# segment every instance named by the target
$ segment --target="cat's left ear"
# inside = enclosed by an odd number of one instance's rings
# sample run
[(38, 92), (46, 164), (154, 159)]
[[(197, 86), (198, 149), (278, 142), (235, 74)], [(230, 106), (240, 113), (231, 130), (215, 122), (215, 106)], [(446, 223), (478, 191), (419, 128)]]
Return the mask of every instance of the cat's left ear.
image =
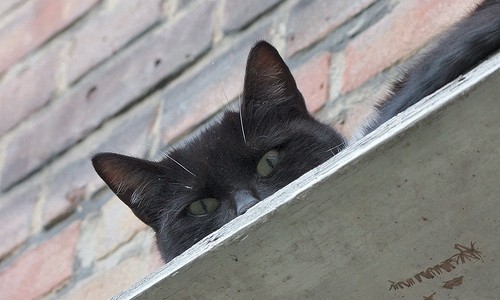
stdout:
[(92, 159), (92, 163), (96, 171), (109, 187), (126, 205), (130, 207), (134, 214), (146, 224), (156, 229), (160, 217), (159, 213), (161, 210), (157, 203), (146, 200), (143, 196), (143, 192), (154, 190), (159, 178), (164, 174), (164, 170), (156, 163), (141, 159), (113, 153), (98, 153)]
[(255, 116), (260, 117), (264, 114), (271, 113), (275, 115), (280, 114), (287, 116), (308, 115), (304, 99), (297, 87), (294, 79), (289, 69), (275, 48), (265, 41), (260, 41), (252, 48), (248, 57), (245, 76), (244, 87), (244, 98), (241, 109), (244, 116)]

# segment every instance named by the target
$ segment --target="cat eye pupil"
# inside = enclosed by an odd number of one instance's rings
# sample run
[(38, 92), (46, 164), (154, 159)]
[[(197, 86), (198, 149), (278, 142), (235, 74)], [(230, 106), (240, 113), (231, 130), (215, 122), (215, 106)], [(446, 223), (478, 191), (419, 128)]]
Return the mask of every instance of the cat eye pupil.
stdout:
[(200, 200), (200, 203), (202, 207), (204, 212), (207, 212), (207, 206), (204, 201), (205, 200)]
[(219, 206), (220, 205), (220, 201), (214, 198), (206, 198), (194, 202), (190, 204), (187, 208), (187, 211), (190, 215), (200, 217), (206, 216), (211, 214), (215, 212)]
[(266, 177), (270, 175), (272, 173), (279, 161), (279, 153), (277, 150), (273, 149), (273, 150), (268, 151), (260, 160), (257, 165), (257, 171), (258, 175), (262, 177)]
[(268, 165), (272, 168), (274, 168), (275, 167), (273, 161), (271, 159), (267, 158), (266, 161)]

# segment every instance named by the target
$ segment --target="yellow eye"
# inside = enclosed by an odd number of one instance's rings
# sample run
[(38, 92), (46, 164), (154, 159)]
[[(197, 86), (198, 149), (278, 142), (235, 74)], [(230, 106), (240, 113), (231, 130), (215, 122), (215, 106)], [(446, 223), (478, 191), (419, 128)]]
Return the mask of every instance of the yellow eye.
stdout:
[(206, 198), (194, 202), (192, 203), (188, 206), (188, 213), (194, 216), (205, 216), (214, 213), (220, 204), (220, 201), (214, 198)]
[(273, 149), (268, 152), (262, 157), (258, 163), (257, 168), (257, 173), (262, 177), (266, 177), (270, 175), (272, 173), (279, 161), (279, 153), (278, 151)]

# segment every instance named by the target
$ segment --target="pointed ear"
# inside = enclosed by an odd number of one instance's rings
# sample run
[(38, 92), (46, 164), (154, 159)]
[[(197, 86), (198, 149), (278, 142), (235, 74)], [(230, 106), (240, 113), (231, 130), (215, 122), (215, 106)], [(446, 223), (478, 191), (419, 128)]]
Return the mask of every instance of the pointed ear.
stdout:
[(153, 208), (158, 204), (152, 203), (148, 203), (144, 196), (145, 188), (151, 189), (155, 186), (147, 186), (154, 183), (162, 176), (163, 172), (160, 166), (156, 163), (136, 158), (113, 153), (99, 153), (92, 157), (92, 163), (95, 170), (108, 186), (126, 205), (130, 207), (135, 215), (146, 224), (154, 228), (159, 219), (158, 210)]
[(260, 115), (266, 112), (270, 112), (274, 114), (281, 112), (288, 115), (291, 112), (295, 114), (308, 114), (304, 100), (296, 85), (295, 81), (289, 69), (275, 48), (265, 41), (261, 41), (254, 45), (249, 54), (247, 62), (244, 86), (244, 101), (241, 108), (244, 115)]

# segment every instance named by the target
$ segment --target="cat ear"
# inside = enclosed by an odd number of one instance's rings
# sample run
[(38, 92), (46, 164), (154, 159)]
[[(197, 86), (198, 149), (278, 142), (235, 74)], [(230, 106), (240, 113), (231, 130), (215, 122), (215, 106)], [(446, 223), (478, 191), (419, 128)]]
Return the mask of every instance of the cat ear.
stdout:
[(274, 114), (280, 113), (285, 114), (308, 114), (304, 100), (289, 69), (275, 48), (265, 41), (261, 41), (253, 46), (248, 57), (245, 76), (244, 87), (244, 100), (242, 104), (242, 114), (247, 115), (260, 116), (264, 113), (270, 112)]
[(148, 185), (153, 184), (161, 177), (162, 169), (156, 163), (128, 156), (112, 153), (100, 153), (93, 156), (92, 161), (94, 168), (98, 174), (115, 194), (128, 206), (129, 206), (135, 215), (146, 224), (154, 228), (160, 216), (155, 212), (154, 203), (148, 203), (143, 197), (143, 193), (146, 187), (153, 190), (153, 187)]

